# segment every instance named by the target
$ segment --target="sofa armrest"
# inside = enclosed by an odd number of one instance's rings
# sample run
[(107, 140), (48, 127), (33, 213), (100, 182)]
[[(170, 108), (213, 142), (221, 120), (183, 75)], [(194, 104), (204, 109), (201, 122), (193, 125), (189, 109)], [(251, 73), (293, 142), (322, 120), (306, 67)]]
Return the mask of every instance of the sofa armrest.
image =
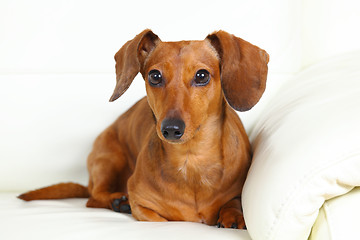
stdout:
[(254, 149), (254, 157), (243, 192), (243, 201), (244, 215), (250, 235), (254, 239), (280, 240), (285, 239), (307, 239), (321, 207), (325, 201), (348, 192), (360, 184), (360, 113), (359, 109), (360, 103), (360, 52), (355, 52), (324, 61), (304, 71), (284, 85), (277, 95), (269, 103), (250, 136)]
[(320, 208), (318, 216), (312, 229), (311, 235), (309, 240), (326, 240), (330, 239), (335, 240), (347, 239), (348, 240), (353, 239), (357, 239), (360, 233), (360, 231), (358, 227), (360, 222), (360, 188), (356, 186), (353, 190), (346, 194), (332, 199), (325, 202), (321, 208)]

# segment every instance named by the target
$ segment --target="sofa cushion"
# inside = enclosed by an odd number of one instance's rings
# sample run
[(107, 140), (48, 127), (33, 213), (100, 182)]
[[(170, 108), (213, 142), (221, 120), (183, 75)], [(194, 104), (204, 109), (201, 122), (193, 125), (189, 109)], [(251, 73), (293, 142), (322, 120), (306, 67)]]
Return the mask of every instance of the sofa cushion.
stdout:
[(22, 74), (10, 75), (0, 75), (0, 82), (6, 83), (6, 87), (0, 87), (0, 95), (2, 99), (0, 106), (5, 113), (0, 119), (0, 130), (1, 134), (0, 141), (2, 148), (0, 152), (0, 174), (0, 191), (25, 191), (60, 182), (72, 181), (87, 185), (88, 178), (86, 164), (87, 157), (90, 152), (95, 138), (121, 114), (137, 101), (145, 95), (144, 81), (139, 77), (119, 101), (111, 103), (108, 102), (115, 85), (115, 74)]
[(296, 77), (286, 83), (274, 98), (270, 101), (250, 135), (254, 150), (254, 157), (243, 192), (243, 204), (245, 220), (250, 234), (253, 239), (279, 240), (284, 239), (307, 239), (318, 214), (320, 208), (325, 201), (348, 192), (356, 186), (360, 186), (360, 68), (360, 52), (354, 52), (324, 61), (302, 72)]
[(182, 222), (170, 222), (166, 223), (152, 222), (140, 222), (133, 219), (131, 215), (119, 213), (105, 209), (85, 208), (86, 199), (69, 199), (25, 202), (16, 198), (16, 193), (0, 193), (0, 222), (1, 228), (0, 235), (0, 239), (22, 240), (23, 239), (41, 239), (76, 240), (81, 239), (94, 240), (105, 239), (109, 240), (130, 239), (138, 240), (147, 239), (151, 240), (166, 239), (177, 239), (181, 240), (185, 239), (230, 240), (251, 240), (246, 230), (232, 229), (220, 229), (214, 226), (209, 226), (200, 223)]
[(325, 202), (320, 209), (319, 214), (313, 227), (309, 240), (344, 240), (342, 239), (350, 240), (354, 240), (359, 238), (360, 231), (358, 227), (360, 222), (360, 188), (356, 186), (353, 190), (346, 194), (332, 199)]

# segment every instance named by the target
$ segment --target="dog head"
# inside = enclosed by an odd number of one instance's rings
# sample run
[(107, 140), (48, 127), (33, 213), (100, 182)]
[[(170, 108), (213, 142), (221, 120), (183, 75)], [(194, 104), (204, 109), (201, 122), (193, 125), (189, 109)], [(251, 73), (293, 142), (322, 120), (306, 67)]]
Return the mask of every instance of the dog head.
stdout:
[(156, 119), (156, 130), (159, 137), (163, 140), (173, 143), (183, 143), (194, 137), (205, 121), (213, 116), (221, 115), (224, 105), (228, 103), (234, 109), (240, 111), (246, 111), (252, 108), (259, 100), (265, 89), (267, 74), (267, 64), (269, 60), (268, 54), (263, 50), (235, 36), (223, 31), (219, 31), (207, 36), (205, 40), (199, 41), (163, 42), (150, 30), (145, 30), (132, 40), (128, 41), (115, 55), (116, 65), (116, 86), (110, 101), (117, 100), (127, 89), (139, 71), (145, 80), (148, 102)]

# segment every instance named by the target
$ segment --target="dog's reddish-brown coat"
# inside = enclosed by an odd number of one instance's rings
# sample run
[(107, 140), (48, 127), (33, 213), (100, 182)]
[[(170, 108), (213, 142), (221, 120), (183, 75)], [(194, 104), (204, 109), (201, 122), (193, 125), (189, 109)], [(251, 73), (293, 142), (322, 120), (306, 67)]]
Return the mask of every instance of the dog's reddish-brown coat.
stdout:
[[(117, 77), (117, 83), (111, 101), (117, 99), (130, 85), (137, 72), (141, 72), (146, 84), (147, 95), (121, 116), (96, 139), (93, 149), (88, 158), (89, 183), (88, 191), (91, 195), (86, 206), (95, 207), (112, 208), (113, 200), (128, 196), (133, 216), (138, 220), (153, 221), (166, 221), (171, 220), (200, 222), (212, 225), (217, 223), (221, 226), (242, 228), (244, 224), (241, 207), (240, 197), (242, 189), (251, 160), (251, 149), (246, 133), (238, 116), (230, 105), (237, 109), (246, 110), (256, 104), (265, 88), (268, 57), (266, 52), (234, 36), (222, 31), (210, 35), (203, 41), (162, 42), (150, 30), (146, 30), (123, 46), (115, 56)], [(161, 134), (161, 123), (166, 118), (180, 118), (186, 123), (185, 131), (181, 139), (175, 142), (167, 140)], [(210, 74), (210, 82), (205, 86), (194, 86), (193, 80), (195, 73), (200, 69), (206, 69)], [(153, 69), (159, 70), (163, 77), (164, 84), (160, 87), (151, 86), (148, 82), (148, 72)], [(27, 200), (40, 199), (30, 192), (19, 197)], [(51, 187), (40, 191), (42, 196), (47, 192)], [(227, 53), (235, 49), (241, 52)], [(77, 195), (87, 197), (82, 192)]]

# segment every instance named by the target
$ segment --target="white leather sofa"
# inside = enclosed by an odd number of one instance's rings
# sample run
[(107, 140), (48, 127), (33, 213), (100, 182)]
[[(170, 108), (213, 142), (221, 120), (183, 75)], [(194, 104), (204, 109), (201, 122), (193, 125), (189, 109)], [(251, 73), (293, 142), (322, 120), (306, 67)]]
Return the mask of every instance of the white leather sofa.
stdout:
[[(304, 0), (290, 1), (286, 0), (218, 3), (210, 1), (183, 1), (175, 10), (164, 1), (135, 1), (131, 3), (79, 1), (14, 1), (7, 0), (0, 3), (0, 53), (0, 134), (0, 239), (193, 239), (294, 240), (298, 239), (325, 240), (359, 239), (360, 210), (360, 36), (357, 30), (360, 24), (359, 3), (355, 0), (318, 1)], [(254, 156), (242, 196), (244, 214), (248, 230), (222, 229), (197, 223), (175, 222), (163, 223), (137, 222), (130, 215), (117, 213), (104, 209), (90, 209), (85, 207), (86, 199), (76, 199), (24, 202), (15, 197), (21, 192), (55, 183), (71, 181), (87, 185), (86, 157), (96, 136), (117, 117), (146, 93), (140, 75), (125, 94), (115, 103), (108, 102), (115, 83), (113, 54), (128, 40), (148, 26), (164, 40), (201, 39), (214, 30), (223, 29), (264, 48), (270, 55), (268, 82), (266, 92), (258, 105), (248, 112), (239, 114), (246, 128), (254, 150)]]

